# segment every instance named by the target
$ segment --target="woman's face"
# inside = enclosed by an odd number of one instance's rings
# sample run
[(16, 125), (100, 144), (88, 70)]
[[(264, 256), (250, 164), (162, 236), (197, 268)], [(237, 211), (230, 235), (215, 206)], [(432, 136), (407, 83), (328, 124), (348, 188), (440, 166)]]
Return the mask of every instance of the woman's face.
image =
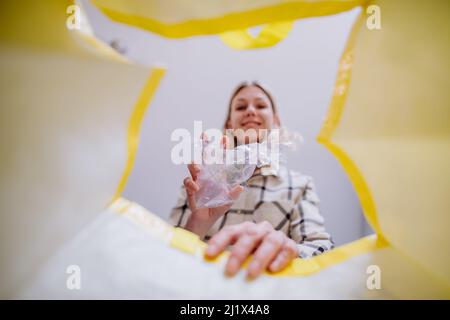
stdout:
[(280, 122), (277, 114), (274, 114), (272, 105), (268, 97), (261, 89), (256, 86), (248, 86), (239, 91), (239, 92), (232, 100), (229, 120), (227, 122), (227, 129), (243, 129), (246, 133), (248, 129), (253, 129), (259, 132), (259, 129), (271, 129), (279, 126)]

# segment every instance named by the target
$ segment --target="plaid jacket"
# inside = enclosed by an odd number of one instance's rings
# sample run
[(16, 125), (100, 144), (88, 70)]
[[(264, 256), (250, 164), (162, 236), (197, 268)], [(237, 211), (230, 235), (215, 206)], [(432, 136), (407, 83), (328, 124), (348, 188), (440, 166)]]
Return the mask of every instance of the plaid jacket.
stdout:
[[(268, 221), (276, 230), (280, 230), (299, 244), (299, 257), (306, 258), (320, 254), (334, 247), (331, 237), (324, 229), (324, 220), (319, 211), (319, 199), (316, 193), (312, 178), (292, 171), (284, 167), (275, 170), (269, 167), (264, 167), (257, 170), (248, 181), (245, 189), (238, 199), (234, 203), (228, 212), (215, 223), (207, 233), (203, 240), (207, 240), (225, 226), (238, 224), (247, 221), (259, 222)], [(170, 217), (170, 223), (178, 227), (185, 227), (191, 212), (187, 204), (186, 190), (183, 185), (177, 204), (172, 210)]]

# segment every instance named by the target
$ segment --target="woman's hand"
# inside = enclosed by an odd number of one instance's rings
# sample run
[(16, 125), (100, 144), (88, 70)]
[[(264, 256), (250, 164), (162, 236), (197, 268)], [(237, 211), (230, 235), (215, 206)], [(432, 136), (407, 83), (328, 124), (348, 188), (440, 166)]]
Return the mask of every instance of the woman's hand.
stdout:
[(278, 272), (287, 266), (289, 262), (298, 256), (298, 249), (296, 243), (280, 231), (276, 231), (269, 222), (265, 221), (257, 224), (250, 222), (246, 222), (236, 225), (228, 226), (224, 228), (210, 239), (206, 252), (206, 256), (210, 258), (216, 257), (230, 245), (234, 244), (232, 251), (226, 265), (225, 271), (227, 275), (232, 276), (237, 273), (246, 259), (253, 253), (248, 269), (247, 276), (250, 278), (255, 278), (263, 271), (267, 269), (272, 272)]
[[(201, 169), (201, 166), (194, 164), (189, 164), (188, 167), (191, 177), (186, 177), (183, 182), (186, 189), (188, 205), (192, 212), (185, 227), (188, 230), (197, 234), (202, 238), (217, 220), (227, 212), (231, 207), (233, 203), (213, 208), (196, 208), (196, 194), (200, 189), (200, 187), (196, 181)], [(244, 189), (242, 186), (238, 185), (231, 190), (228, 195), (233, 201), (236, 200)], [(221, 145), (226, 149), (229, 145), (227, 136), (222, 136)], [(200, 138), (205, 141), (209, 141), (207, 136), (204, 132)]]
[[(191, 209), (191, 214), (186, 225), (186, 229), (195, 233), (202, 237), (203, 237), (213, 224), (232, 207), (232, 203), (214, 208), (196, 208), (196, 202), (195, 195), (200, 189), (199, 185), (196, 183), (197, 177), (200, 171), (200, 166), (193, 164), (188, 165), (191, 176), (184, 179), (183, 183), (186, 189), (189, 208)], [(231, 190), (229, 194), (231, 199), (236, 200), (244, 189), (242, 186), (238, 185)]]

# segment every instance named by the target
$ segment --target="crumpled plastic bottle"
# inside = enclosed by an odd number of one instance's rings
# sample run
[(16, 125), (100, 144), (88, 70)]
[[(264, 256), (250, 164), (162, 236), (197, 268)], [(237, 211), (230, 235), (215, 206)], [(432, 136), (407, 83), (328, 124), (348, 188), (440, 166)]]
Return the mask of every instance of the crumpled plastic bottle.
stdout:
[(269, 165), (277, 169), (281, 163), (286, 163), (285, 153), (288, 149), (295, 150), (298, 144), (302, 144), (303, 138), (298, 133), (290, 131), (283, 127), (275, 134), (272, 133), (269, 138), (259, 143), (253, 143), (240, 145), (233, 149), (224, 149), (222, 145), (214, 144), (204, 140), (200, 140), (196, 142), (196, 147), (201, 147), (202, 151), (202, 162), (200, 171), (196, 181), (199, 185), (200, 189), (196, 194), (196, 204), (197, 208), (212, 208), (232, 203), (233, 201), (229, 194), (233, 188), (240, 184), (244, 184), (253, 174), (256, 168), (258, 168)]

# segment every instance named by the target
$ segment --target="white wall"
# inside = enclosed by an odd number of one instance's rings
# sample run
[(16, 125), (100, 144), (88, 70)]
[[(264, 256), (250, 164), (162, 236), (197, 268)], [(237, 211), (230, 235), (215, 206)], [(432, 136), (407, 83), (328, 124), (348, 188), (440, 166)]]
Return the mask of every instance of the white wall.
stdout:
[(339, 58), (358, 10), (328, 17), (297, 21), (293, 30), (285, 40), (273, 48), (248, 51), (236, 51), (229, 48), (215, 36), (199, 37), (175, 40), (163, 38), (141, 30), (112, 22), (87, 4), (88, 14), (97, 36), (107, 42), (116, 41), (126, 50), (125, 55), (140, 63), (150, 65), (157, 63), (167, 65), (167, 73), (145, 117), (141, 134), (141, 140), (135, 165), (124, 194), (128, 198), (139, 203), (153, 212), (166, 217), (174, 204), (183, 178), (188, 175), (185, 167), (174, 165), (171, 161), (171, 149), (176, 143), (170, 141), (171, 132), (177, 128), (186, 128), (193, 132), (193, 120), (203, 120), (205, 126), (222, 128), (229, 96), (233, 88), (242, 80), (257, 80), (268, 85), (276, 99), (283, 124), (289, 128), (298, 131), (303, 135), (305, 142), (301, 149), (289, 157), (288, 163), (291, 168), (314, 177), (321, 201), (321, 208), (329, 231), (338, 245), (357, 239), (369, 231), (362, 215), (358, 199), (345, 173), (335, 158), (322, 146), (315, 141), (330, 100)]

